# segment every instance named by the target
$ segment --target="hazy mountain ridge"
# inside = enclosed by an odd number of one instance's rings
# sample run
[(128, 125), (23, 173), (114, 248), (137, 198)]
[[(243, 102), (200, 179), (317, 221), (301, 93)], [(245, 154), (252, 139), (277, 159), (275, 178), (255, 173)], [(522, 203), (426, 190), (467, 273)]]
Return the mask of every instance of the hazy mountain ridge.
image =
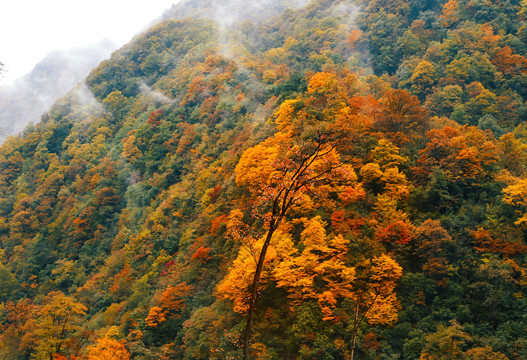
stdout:
[(40, 116), (58, 99), (63, 96), (86, 77), (92, 69), (109, 56), (118, 47), (107, 39), (92, 46), (64, 51), (53, 51), (38, 63), (30, 73), (16, 80), (13, 84), (0, 87), (0, 142), (4, 141), (6, 137), (20, 132), (31, 122), (36, 123), (40, 121)]

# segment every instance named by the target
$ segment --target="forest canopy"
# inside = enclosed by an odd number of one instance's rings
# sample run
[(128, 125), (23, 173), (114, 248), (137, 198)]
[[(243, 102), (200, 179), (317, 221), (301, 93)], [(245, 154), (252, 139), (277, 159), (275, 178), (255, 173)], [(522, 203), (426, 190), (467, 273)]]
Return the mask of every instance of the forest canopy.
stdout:
[(171, 19), (155, 25), (101, 63), (89, 76), (21, 135), (9, 138), (0, 148), (0, 359), (526, 359), (527, 266), (527, 3), (514, 0), (343, 1), (317, 0), (287, 9), (272, 17), (243, 21), (225, 26), (207, 18)]

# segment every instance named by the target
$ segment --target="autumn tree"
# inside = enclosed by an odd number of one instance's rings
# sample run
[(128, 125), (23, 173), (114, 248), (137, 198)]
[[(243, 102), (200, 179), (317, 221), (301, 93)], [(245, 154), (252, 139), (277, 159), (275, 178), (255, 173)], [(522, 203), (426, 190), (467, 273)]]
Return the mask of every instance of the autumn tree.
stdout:
[(15, 359), (23, 357), (29, 357), (33, 343), (31, 335), (35, 329), (35, 323), (31, 316), (34, 309), (33, 303), (28, 299), (24, 299), (16, 302), (9, 301), (0, 306), (0, 319), (2, 319), (0, 326), (0, 358), (5, 359)]
[(444, 285), (446, 281), (448, 272), (448, 266), (449, 262), (448, 255), (449, 248), (453, 245), (453, 240), (447, 230), (442, 227), (439, 221), (428, 219), (415, 229), (415, 238), (416, 248), (415, 253), (422, 261), (422, 268), (424, 272), (438, 279), (439, 284)]
[(102, 359), (113, 360), (130, 360), (130, 354), (125, 345), (127, 340), (118, 340), (115, 338), (116, 328), (111, 328), (106, 335), (97, 339), (95, 344), (88, 347), (88, 353), (84, 360), (98, 360)]
[(247, 315), (247, 322), (243, 337), (244, 347), (243, 352), (244, 358), (248, 358), (251, 329), (258, 292), (260, 279), (263, 270), (267, 252), (274, 234), (290, 209), (295, 206), (311, 207), (314, 202), (326, 198), (328, 194), (327, 184), (333, 183), (345, 185), (356, 181), (356, 176), (351, 166), (344, 164), (335, 146), (335, 137), (328, 129), (343, 106), (342, 100), (346, 98), (346, 84), (342, 85), (332, 73), (321, 73), (313, 76), (308, 87), (308, 96), (305, 100), (306, 108), (302, 110), (302, 102), (295, 100), (285, 101), (275, 114), (277, 131), (274, 136), (245, 151), (235, 170), (237, 184), (246, 189), (251, 196), (254, 211), (262, 216), (265, 223), (266, 232), (260, 249), (250, 290)]
[(381, 99), (382, 111), (375, 120), (375, 128), (380, 131), (398, 147), (408, 144), (414, 144), (424, 138), (424, 136), (429, 127), (427, 111), (421, 105), (417, 97), (404, 90), (397, 89), (395, 90), (389, 90)]
[(472, 182), (484, 179), (489, 173), (493, 165), (498, 161), (497, 142), (490, 133), (478, 129), (472, 126), (454, 127), (450, 126), (446, 126), (442, 129), (433, 129), (428, 132), (429, 141), (424, 149), (422, 150), (415, 169), (417, 176), (427, 178), (435, 169), (440, 169), (451, 179), (455, 181), (466, 182)]
[(504, 196), (503, 200), (508, 204), (515, 207), (518, 214), (518, 219), (513, 223), (516, 225), (524, 229), (527, 228), (527, 179), (516, 179), (512, 184), (508, 186), (503, 190)]
[(433, 86), (436, 81), (436, 70), (434, 65), (427, 61), (423, 60), (418, 64), (413, 73), (410, 79), (411, 83), (411, 91), (415, 94), (423, 101), (429, 93), (430, 94), (433, 90)]
[(367, 260), (362, 265), (365, 269), (360, 277), (360, 285), (356, 287), (355, 293), (353, 297), (355, 301), (355, 309), (353, 317), (352, 337), (350, 355), (350, 359), (353, 360), (355, 351), (358, 328), (365, 317), (371, 325), (392, 325), (397, 321), (400, 308), (400, 304), (395, 291), (398, 281), (402, 275), (402, 268), (396, 261), (386, 254), (381, 255)]
[(459, 5), (457, 0), (450, 0), (444, 5), (442, 14), (440, 17), (441, 25), (445, 27), (450, 27), (452, 26), (459, 21), (459, 15), (458, 13)]
[(157, 306), (153, 306), (150, 310), (148, 315), (145, 321), (148, 326), (153, 327), (157, 327), (168, 319), (173, 318), (179, 318), (181, 315), (181, 311), (185, 309), (186, 305), (185, 298), (191, 295), (194, 287), (183, 282), (173, 286), (169, 285), (162, 294)]
[(41, 305), (36, 308), (33, 315), (35, 322), (35, 329), (32, 335), (36, 344), (34, 355), (36, 359), (49, 360), (53, 359), (54, 354), (59, 354), (65, 350), (64, 346), (67, 340), (83, 328), (79, 325), (87, 311), (87, 309), (82, 303), (76, 302), (74, 298), (65, 295), (59, 291), (51, 291), (44, 299)]
[(313, 299), (318, 302), (324, 316), (324, 320), (336, 319), (333, 311), (338, 302), (345, 298), (352, 298), (354, 294), (356, 277), (354, 268), (346, 264), (347, 249), (348, 241), (339, 235), (332, 238), (326, 235), (325, 224), (318, 216), (312, 219), (300, 219), (304, 224), (304, 229), (301, 235), (303, 249), (300, 255), (293, 251), (286, 255), (282, 262), (275, 266), (273, 272), (278, 286), (287, 289), (295, 305), (303, 300)]

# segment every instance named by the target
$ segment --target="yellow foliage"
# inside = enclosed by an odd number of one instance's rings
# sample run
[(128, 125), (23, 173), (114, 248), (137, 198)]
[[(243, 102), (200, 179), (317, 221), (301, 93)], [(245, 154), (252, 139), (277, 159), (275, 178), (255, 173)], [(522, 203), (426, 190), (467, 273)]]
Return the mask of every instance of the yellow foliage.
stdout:
[(527, 206), (527, 179), (518, 179), (516, 182), (510, 185), (503, 190), (505, 196), (504, 196), (503, 200), (508, 204), (514, 206)]
[(327, 72), (321, 72), (314, 75), (310, 80), (308, 86), (308, 93), (311, 94), (315, 93), (322, 94), (330, 93), (335, 91), (337, 85), (337, 81), (335, 75)]
[(398, 320), (398, 312), (400, 305), (395, 293), (395, 289), (398, 281), (402, 275), (402, 267), (393, 259), (384, 253), (383, 255), (373, 258), (372, 262), (370, 282), (368, 286), (369, 297), (373, 303), (370, 310), (366, 313), (366, 317), (371, 325), (377, 324), (384, 325), (392, 325)]
[(88, 347), (88, 355), (86, 360), (126, 360), (130, 359), (130, 355), (128, 351), (125, 346), (126, 341), (120, 341), (105, 337), (97, 340), (97, 345)]
[[(300, 254), (296, 251), (289, 251), (289, 256), (283, 258), (282, 262), (275, 266), (273, 273), (278, 287), (286, 288), (294, 304), (306, 299), (317, 299), (326, 320), (333, 319), (332, 311), (335, 307), (339, 299), (353, 297), (353, 287), (355, 279), (355, 269), (346, 265), (344, 260), (347, 254), (349, 241), (339, 235), (333, 238), (328, 237), (324, 228), (326, 224), (318, 216), (312, 219), (301, 219), (305, 227), (301, 237), (304, 248)], [(325, 284), (321, 288), (319, 283)]]
[(401, 173), (397, 167), (386, 169), (384, 173), (382, 174), (381, 181), (385, 183), (385, 188), (384, 193), (398, 200), (406, 200), (409, 195), (409, 183), (407, 179), (405, 174)]
[(379, 182), (382, 177), (383, 174), (379, 165), (375, 163), (366, 163), (360, 170), (360, 174), (362, 177), (364, 182), (367, 183), (372, 183), (374, 184)]
[[(240, 247), (238, 255), (234, 261), (227, 274), (217, 287), (216, 289), (218, 298), (233, 301), (233, 311), (240, 313), (244, 313), (248, 310), (250, 289), (254, 277), (258, 257), (264, 242), (263, 237), (255, 243), (255, 248), (249, 248), (245, 246)], [(270, 245), (267, 251), (263, 269), (260, 281), (260, 288), (264, 287), (270, 278), (273, 267), (272, 262), (277, 259), (278, 255), (282, 256), (286, 256), (295, 250), (289, 235), (277, 230), (274, 235)]]
[(384, 139), (380, 139), (377, 145), (372, 152), (372, 156), (375, 162), (384, 170), (391, 167), (399, 167), (407, 165), (408, 161), (406, 157), (400, 155), (399, 151), (400, 149), (391, 142)]
[(52, 354), (59, 352), (64, 343), (76, 332), (82, 328), (79, 325), (86, 313), (87, 309), (83, 304), (76, 302), (74, 298), (66, 295), (59, 291), (52, 291), (44, 298), (42, 306), (36, 309), (35, 314), (35, 320), (36, 328), (33, 335), (36, 339), (46, 339), (46, 341), (39, 341), (35, 349), (37, 359), (51, 358)]
[(291, 120), (294, 113), (294, 106), (297, 101), (295, 100), (285, 100), (280, 106), (278, 110), (275, 113), (275, 122), (279, 131), (281, 131), (289, 125), (291, 124)]
[(239, 161), (235, 169), (236, 177), (236, 183), (240, 186), (246, 187), (253, 190), (258, 189), (265, 185), (275, 170), (275, 163), (278, 157), (279, 148), (279, 144), (273, 137), (245, 151)]
[(527, 229), (527, 179), (517, 179), (514, 183), (510, 185), (503, 190), (504, 195), (503, 200), (508, 204), (516, 207), (520, 209), (516, 211), (520, 214), (519, 218), (514, 224), (524, 229)]

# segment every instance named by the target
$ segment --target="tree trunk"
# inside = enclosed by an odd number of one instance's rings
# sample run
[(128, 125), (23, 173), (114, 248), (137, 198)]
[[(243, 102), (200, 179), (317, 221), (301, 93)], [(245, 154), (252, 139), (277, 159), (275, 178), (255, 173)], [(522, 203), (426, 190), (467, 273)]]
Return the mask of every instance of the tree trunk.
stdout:
[(354, 323), (352, 341), (351, 352), (350, 356), (350, 360), (353, 360), (354, 358), (354, 352), (355, 350), (357, 333), (359, 324), (358, 323), (359, 306), (359, 302), (357, 300), (357, 303), (354, 316)]
[(260, 278), (263, 267), (266, 254), (268, 248), (273, 234), (278, 226), (279, 220), (275, 222), (271, 222), (270, 227), (261, 250), (255, 272), (253, 280), (251, 287), (251, 293), (249, 303), (249, 307), (247, 315), (246, 325), (243, 336), (243, 359), (248, 360), (249, 358), (250, 342), (252, 326), (252, 322), (256, 304), (258, 288)]

